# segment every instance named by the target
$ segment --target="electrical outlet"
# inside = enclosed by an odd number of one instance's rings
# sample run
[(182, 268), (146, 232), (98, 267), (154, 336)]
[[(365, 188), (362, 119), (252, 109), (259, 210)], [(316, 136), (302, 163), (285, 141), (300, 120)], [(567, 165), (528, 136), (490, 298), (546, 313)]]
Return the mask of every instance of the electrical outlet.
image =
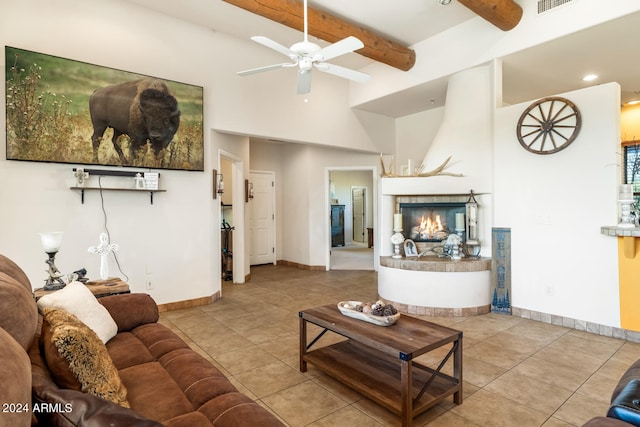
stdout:
[(554, 296), (554, 286), (550, 285), (548, 285), (547, 287), (546, 285), (545, 291), (546, 295), (552, 297), (550, 296)]
[(148, 273), (149, 274), (146, 274), (145, 284), (146, 290), (152, 290), (153, 288), (152, 275)]

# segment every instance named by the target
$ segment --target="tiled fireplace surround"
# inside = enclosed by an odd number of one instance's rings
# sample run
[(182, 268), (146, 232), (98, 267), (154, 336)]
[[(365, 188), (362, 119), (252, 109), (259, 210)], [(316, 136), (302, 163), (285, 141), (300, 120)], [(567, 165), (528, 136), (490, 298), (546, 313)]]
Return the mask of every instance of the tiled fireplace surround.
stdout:
[[(460, 194), (454, 194), (450, 195), (414, 195), (416, 196), (399, 195), (395, 197), (395, 212), (400, 212), (400, 205), (409, 203), (414, 204), (424, 204), (447, 203), (466, 203), (468, 199), (468, 195)], [(415, 242), (419, 253), (426, 248), (441, 245), (441, 243), (425, 242)], [(404, 237), (408, 238), (411, 236), (406, 236)], [(407, 224), (404, 224), (406, 229)]]

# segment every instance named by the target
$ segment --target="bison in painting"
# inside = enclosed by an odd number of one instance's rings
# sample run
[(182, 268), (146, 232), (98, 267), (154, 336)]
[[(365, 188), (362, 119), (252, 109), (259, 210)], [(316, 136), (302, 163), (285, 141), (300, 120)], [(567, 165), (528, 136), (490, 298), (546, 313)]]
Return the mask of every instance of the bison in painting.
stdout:
[[(123, 165), (128, 165), (135, 157), (138, 150), (149, 142), (157, 158), (159, 153), (170, 144), (179, 127), (180, 121), (180, 112), (177, 101), (163, 81), (156, 79), (146, 78), (100, 88), (94, 91), (89, 100), (89, 107), (93, 130), (92, 141), (94, 162), (98, 163), (98, 150), (104, 133), (110, 126), (113, 130), (112, 143)], [(118, 139), (123, 133), (130, 137), (129, 161), (124, 154), (122, 148), (119, 144)]]

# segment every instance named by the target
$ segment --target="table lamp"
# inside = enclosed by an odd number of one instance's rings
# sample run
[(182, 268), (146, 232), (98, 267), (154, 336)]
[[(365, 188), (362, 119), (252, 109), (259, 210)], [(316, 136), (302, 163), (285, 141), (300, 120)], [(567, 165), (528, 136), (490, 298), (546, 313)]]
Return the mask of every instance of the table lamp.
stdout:
[(58, 270), (54, 263), (56, 255), (60, 248), (63, 234), (62, 232), (47, 232), (45, 233), (39, 233), (43, 249), (48, 254), (48, 259), (45, 261), (48, 265), (48, 272), (49, 276), (45, 281), (44, 290), (56, 290), (61, 289), (65, 286), (65, 282), (62, 279), (63, 274)]

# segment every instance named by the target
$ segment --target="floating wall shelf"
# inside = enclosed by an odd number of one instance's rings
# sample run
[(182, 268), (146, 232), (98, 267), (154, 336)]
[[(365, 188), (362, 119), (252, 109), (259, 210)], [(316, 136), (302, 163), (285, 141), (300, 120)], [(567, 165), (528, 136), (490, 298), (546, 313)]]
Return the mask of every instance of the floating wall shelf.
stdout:
[(79, 190), (81, 193), (81, 203), (84, 204), (84, 195), (85, 191), (102, 191), (100, 190), (109, 191), (113, 191), (136, 192), (148, 192), (150, 195), (150, 204), (153, 204), (153, 197), (154, 193), (161, 192), (166, 192), (166, 190), (159, 190), (161, 189), (154, 190), (146, 189), (124, 188), (116, 188), (94, 187), (79, 187), (75, 186), (69, 188), (72, 190)]

